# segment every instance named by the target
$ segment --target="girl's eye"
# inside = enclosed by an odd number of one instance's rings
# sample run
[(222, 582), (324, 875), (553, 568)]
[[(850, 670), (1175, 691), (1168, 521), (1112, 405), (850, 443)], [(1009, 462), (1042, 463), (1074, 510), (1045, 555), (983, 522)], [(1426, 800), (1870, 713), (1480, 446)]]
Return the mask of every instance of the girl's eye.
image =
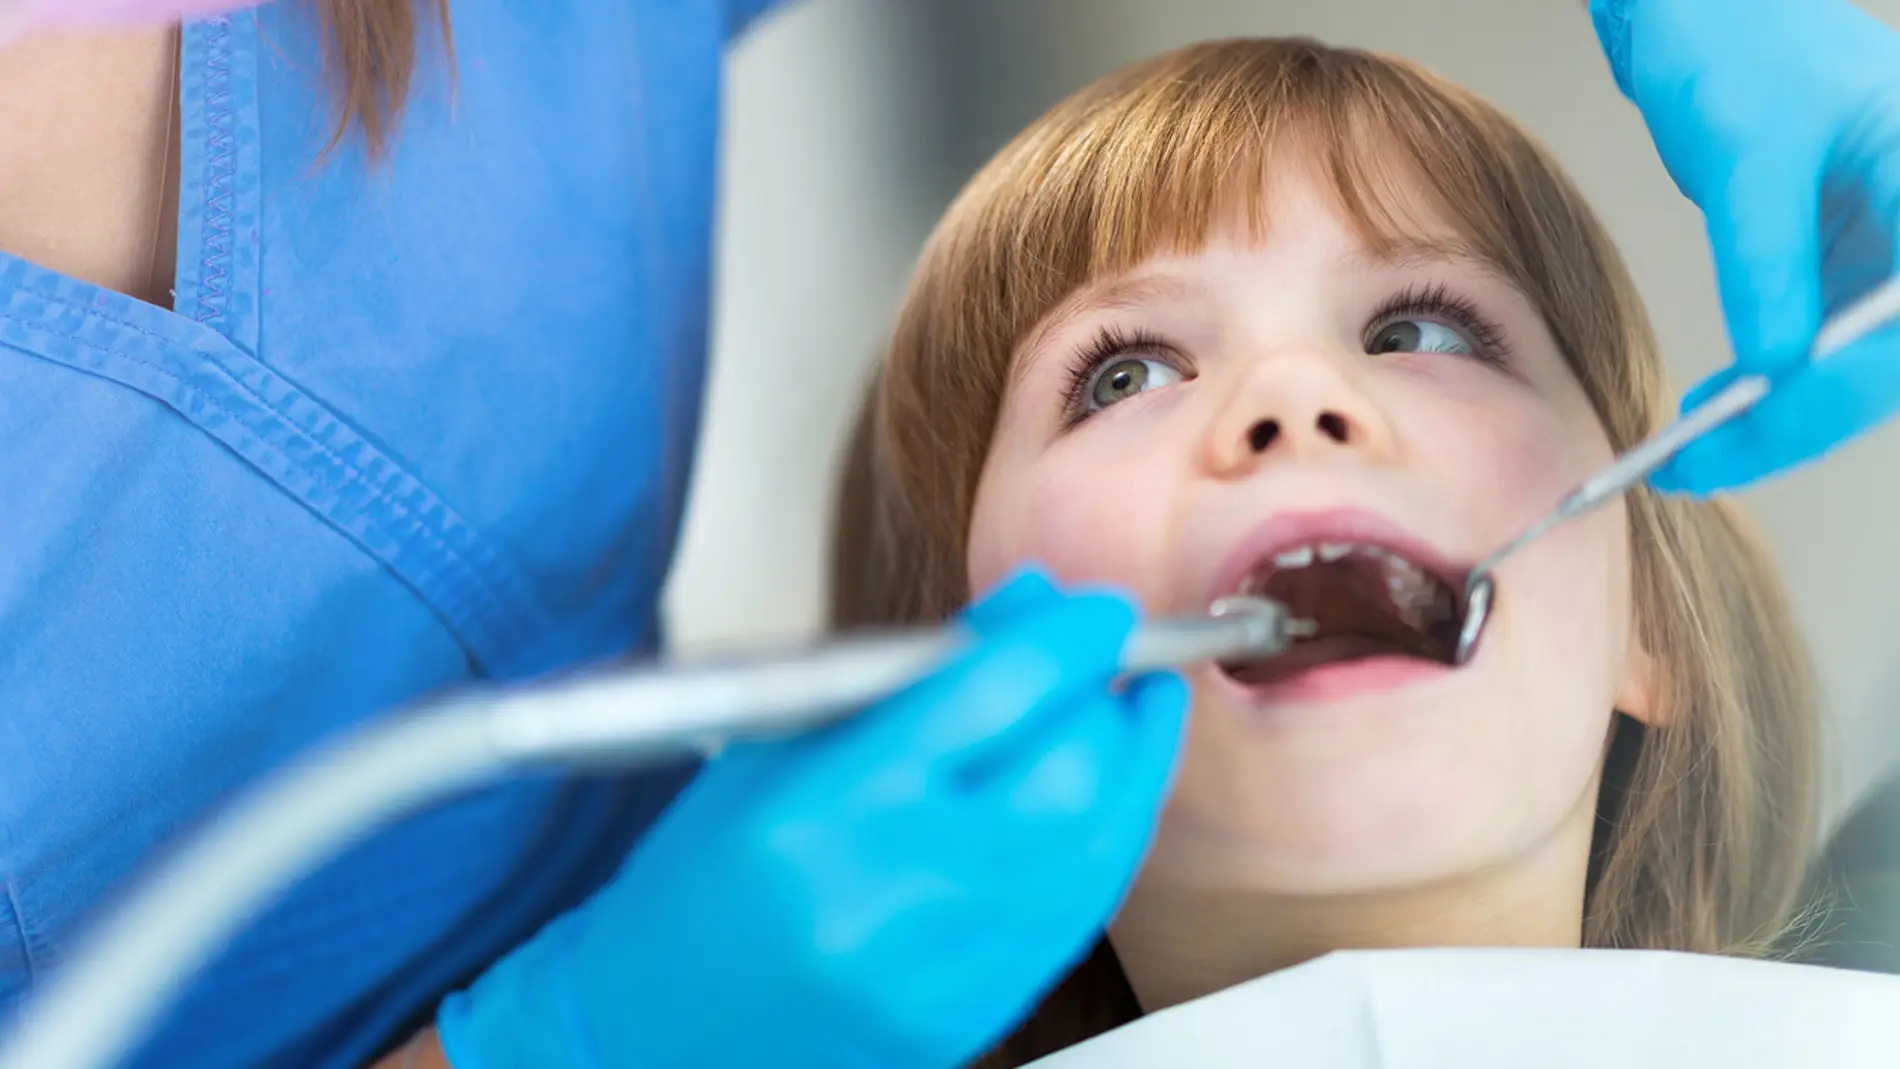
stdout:
[(1130, 357), (1125, 357), (1104, 362), (1092, 375), (1086, 384), (1082, 398), (1086, 411), (1095, 412), (1140, 393), (1181, 382), (1184, 378), (1181, 372), (1163, 361)]
[(1367, 351), (1373, 355), (1397, 353), (1444, 353), (1468, 356), (1476, 355), (1477, 347), (1457, 329), (1428, 319), (1406, 318), (1389, 321), (1373, 333), (1367, 344)]

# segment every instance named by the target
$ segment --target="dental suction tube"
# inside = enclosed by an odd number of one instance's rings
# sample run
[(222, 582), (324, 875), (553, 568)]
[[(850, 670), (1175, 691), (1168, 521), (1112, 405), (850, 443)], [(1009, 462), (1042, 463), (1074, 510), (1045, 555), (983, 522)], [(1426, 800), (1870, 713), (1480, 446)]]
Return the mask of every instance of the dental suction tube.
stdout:
[[(592, 764), (626, 766), (713, 750), (729, 738), (787, 735), (832, 723), (908, 686), (963, 649), (969, 637), (955, 628), (854, 638), (793, 655), (731, 663), (613, 671), (542, 689), (501, 690), (451, 697), (362, 729), (272, 777), (152, 874), (93, 930), (44, 991), (26, 1000), (0, 1047), (0, 1069), (106, 1069), (120, 1061), (207, 960), (283, 890), (372, 829), (524, 766)], [(1124, 651), (1123, 669), (1133, 674), (1199, 661), (1262, 658), (1277, 654), (1311, 627), (1264, 598), (1231, 598), (1216, 604), (1208, 617), (1161, 621), (1137, 631)]]

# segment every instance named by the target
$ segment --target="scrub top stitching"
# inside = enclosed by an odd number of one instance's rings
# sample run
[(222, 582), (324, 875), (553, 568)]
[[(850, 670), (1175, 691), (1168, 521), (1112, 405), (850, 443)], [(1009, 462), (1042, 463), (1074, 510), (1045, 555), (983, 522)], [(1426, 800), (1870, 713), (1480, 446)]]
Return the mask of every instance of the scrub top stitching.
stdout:
[(226, 315), (230, 293), (233, 228), (232, 215), (236, 158), (231, 86), (232, 65), (231, 20), (223, 17), (205, 24), (204, 106), (206, 160), (203, 183), (203, 223), (205, 234), (200, 264), (201, 272), (196, 321), (206, 325), (221, 324)]
[[(174, 353), (184, 353), (208, 366), (209, 376), (182, 374), (149, 358), (44, 320), (28, 324), (37, 332), (72, 344), (87, 354), (52, 358), (139, 390), (164, 403), (213, 438), (224, 443), (327, 522), (385, 564), (441, 616), (481, 670), (512, 671), (512, 662), (533, 660), (538, 648), (532, 639), (543, 616), (530, 589), (468, 523), (411, 474), (354, 433), (332, 412), (263, 366), (238, 355), (250, 368), (232, 368), (222, 354), (203, 352), (94, 307), (44, 293), (38, 300), (105, 322)], [(352, 490), (367, 494), (381, 509), (350, 508), (357, 520), (339, 514), (339, 507), (312, 499), (311, 488), (346, 498)], [(170, 389), (145, 387), (109, 363), (114, 357), (160, 378)], [(289, 456), (283, 445), (292, 440), (306, 444), (337, 470)], [(248, 369), (288, 395), (283, 401), (272, 401), (241, 373)], [(194, 403), (211, 408), (237, 429), (217, 429), (190, 409)], [(300, 407), (327, 423), (323, 430), (305, 427), (293, 410)], [(332, 442), (340, 436), (351, 451), (366, 453), (367, 463), (351, 462)], [(411, 549), (421, 549), (430, 564), (424, 568), (400, 560)], [(377, 535), (395, 549), (375, 545)]]
[[(258, 408), (282, 414), (279, 408), (236, 375), (228, 376), (235, 391), (256, 405), (229, 405), (170, 369), (118, 347), (86, 340), (78, 334), (43, 323), (35, 328), (87, 350), (121, 359), (147, 370), (173, 384), (181, 397), (201, 402), (248, 431), (247, 441), (262, 449), (270, 449), (272, 434), (253, 426)], [(348, 483), (362, 486), (399, 518), (410, 521), (411, 535), (423, 538), (428, 547), (451, 559), (459, 557), (457, 550), (406, 505), (380, 486), (376, 478), (353, 464), (324, 441), (285, 418), (291, 433), (311, 446), (342, 470)], [(472, 609), (456, 603), (480, 599), (482, 584), (465, 575), (449, 580), (455, 596), (447, 599), (446, 609), (461, 609), (452, 616), (467, 615)], [(156, 345), (172, 345), (167, 339), (135, 324), (115, 320), (116, 325), (139, 334)], [(368, 515), (364, 522), (392, 544), (408, 540)], [(49, 303), (96, 315), (96, 310), (57, 298), (41, 298)], [(115, 382), (121, 379), (95, 363), (89, 370), (99, 370)], [(250, 455), (251, 449), (239, 449), (240, 454)]]

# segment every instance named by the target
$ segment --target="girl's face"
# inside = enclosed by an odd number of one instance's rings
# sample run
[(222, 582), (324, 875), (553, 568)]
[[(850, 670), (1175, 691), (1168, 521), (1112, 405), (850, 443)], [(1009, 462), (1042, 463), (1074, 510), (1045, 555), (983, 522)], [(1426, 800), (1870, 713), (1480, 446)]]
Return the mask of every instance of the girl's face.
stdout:
[(1569, 859), (1580, 878), (1591, 835), (1598, 773), (1615, 709), (1645, 717), (1644, 659), (1633, 638), (1627, 517), (1616, 507), (1553, 531), (1502, 566), (1497, 606), (1475, 662), (1456, 670), (1423, 659), (1418, 607), (1460, 585), (1470, 565), (1523, 527), (1612, 452), (1588, 401), (1531, 303), (1495, 270), (1458, 252), (1451, 228), (1425, 228), (1424, 240), (1399, 255), (1374, 256), (1312, 180), (1291, 169), (1270, 182), (1267, 241), (1252, 241), (1240, 225), (1217, 231), (1200, 253), (1152, 259), (1071, 298), (1024, 341), (999, 419), (971, 521), (968, 567), (973, 590), (1034, 559), (1067, 581), (1107, 582), (1133, 592), (1152, 615), (1200, 613), (1218, 597), (1250, 585), (1323, 619), (1330, 635), (1266, 672), (1237, 677), (1210, 665), (1191, 670), (1196, 702), (1178, 786), (1143, 880), (1299, 894), (1375, 892), (1476, 875), (1541, 856)]

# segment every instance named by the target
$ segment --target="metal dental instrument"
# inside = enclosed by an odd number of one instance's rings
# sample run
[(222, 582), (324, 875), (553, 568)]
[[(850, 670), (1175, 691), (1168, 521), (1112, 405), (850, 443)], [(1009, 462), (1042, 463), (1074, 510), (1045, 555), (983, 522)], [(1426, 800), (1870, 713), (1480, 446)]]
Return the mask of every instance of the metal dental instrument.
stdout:
[[(1614, 500), (1641, 483), (1691, 443), (1759, 403), (1772, 389), (1766, 376), (1743, 376), (1591, 476), (1566, 496), (1553, 509), (1482, 560), (1470, 572), (1465, 587), (1466, 609), (1456, 653), (1456, 664), (1469, 662), (1495, 603), (1495, 569), (1505, 558), (1562, 524)], [(1895, 277), (1868, 293), (1828, 322), (1816, 336), (1812, 359), (1823, 360), (1873, 332), (1900, 320), (1900, 277)]]
[[(489, 691), (450, 697), (366, 728), (271, 778), (190, 841), (96, 926), (39, 996), (28, 1000), (0, 1046), (0, 1069), (104, 1069), (120, 1060), (210, 956), (293, 881), (379, 825), (520, 767), (559, 764), (628, 765), (710, 749), (729, 739), (789, 734), (831, 724), (923, 677), (965, 647), (970, 637), (955, 627), (848, 638), (810, 651), (736, 662), (617, 670), (542, 689)], [(1242, 660), (1276, 655), (1315, 626), (1265, 598), (1235, 597), (1216, 602), (1208, 616), (1157, 621), (1135, 632), (1125, 648), (1121, 667), (1131, 675), (1191, 662)]]

